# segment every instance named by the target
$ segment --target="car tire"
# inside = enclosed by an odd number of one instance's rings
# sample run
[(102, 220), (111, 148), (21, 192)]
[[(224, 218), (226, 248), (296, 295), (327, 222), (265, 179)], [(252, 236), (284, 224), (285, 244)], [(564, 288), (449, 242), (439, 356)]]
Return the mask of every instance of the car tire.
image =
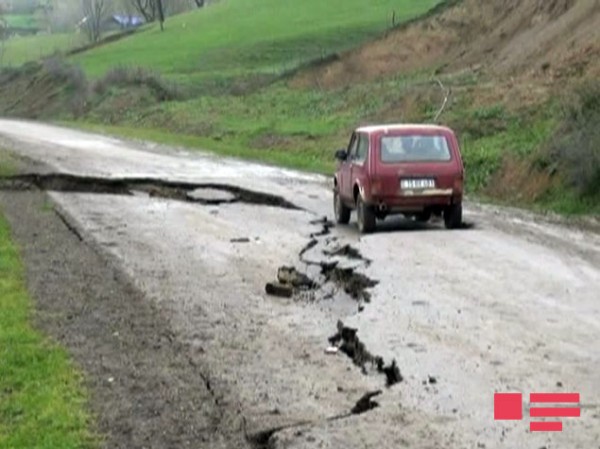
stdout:
[(348, 224), (350, 220), (351, 210), (343, 202), (338, 192), (336, 190), (334, 193), (334, 210), (336, 222), (339, 224)]
[(373, 232), (376, 227), (376, 217), (374, 209), (365, 203), (360, 194), (357, 199), (357, 220), (359, 231), (364, 234)]
[(447, 229), (458, 229), (462, 224), (462, 204), (454, 204), (447, 207), (444, 211), (444, 224)]

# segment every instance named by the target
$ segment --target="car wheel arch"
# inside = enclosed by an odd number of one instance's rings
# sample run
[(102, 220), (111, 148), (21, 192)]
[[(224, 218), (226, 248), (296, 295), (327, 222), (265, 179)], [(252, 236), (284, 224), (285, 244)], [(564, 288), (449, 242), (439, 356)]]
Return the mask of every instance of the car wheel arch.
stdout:
[(362, 190), (359, 184), (357, 183), (356, 183), (353, 188), (353, 194), (354, 202), (356, 203), (358, 199), (358, 197), (361, 193), (361, 189)]

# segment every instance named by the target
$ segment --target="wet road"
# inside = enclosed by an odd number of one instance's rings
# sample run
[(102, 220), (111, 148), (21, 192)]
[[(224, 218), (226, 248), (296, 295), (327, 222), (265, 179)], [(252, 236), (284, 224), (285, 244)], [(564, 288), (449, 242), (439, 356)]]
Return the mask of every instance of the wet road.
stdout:
[[(311, 420), (311, 424), (276, 432), (272, 438), (273, 447), (542, 448), (595, 448), (600, 438), (600, 237), (595, 233), (552, 223), (530, 214), (470, 204), (465, 215), (475, 229), (450, 232), (437, 223), (419, 227), (396, 219), (385, 223), (378, 234), (360, 238), (353, 225), (335, 228), (304, 256), (313, 261), (327, 261), (322, 248), (349, 243), (373, 263), (368, 265), (358, 260), (341, 260), (380, 283), (370, 290), (373, 297), (360, 313), (355, 301), (339, 292), (326, 300), (327, 285), (309, 298), (290, 300), (265, 296), (264, 283), (273, 279), (280, 265), (293, 265), (311, 271), (299, 262), (299, 252), (321, 228), (310, 221), (331, 213), (328, 180), (323, 177), (143, 143), (133, 143), (55, 127), (15, 121), (0, 121), (0, 145), (45, 164), (53, 171), (85, 176), (150, 178), (230, 185), (281, 196), (305, 210), (294, 210), (240, 203), (204, 205), (174, 201), (142, 194), (134, 196), (55, 192), (51, 196), (86, 237), (127, 272), (148, 298), (168, 311), (177, 334), (212, 363), (215, 388), (222, 390), (224, 402), (242, 413), (249, 434)], [(525, 419), (519, 422), (493, 422), (493, 392), (549, 392), (580, 392), (582, 404), (581, 418), (565, 420), (562, 434), (529, 434), (528, 404), (524, 403)], [(370, 352), (397, 361), (405, 380), (386, 390), (383, 377), (371, 371), (365, 376), (342, 354), (326, 355), (327, 338), (334, 333), (338, 319), (355, 328)], [(326, 418), (346, 413), (364, 392), (383, 388), (379, 407), (362, 415), (330, 421)], [(231, 241), (241, 237), (250, 239), (245, 243)]]

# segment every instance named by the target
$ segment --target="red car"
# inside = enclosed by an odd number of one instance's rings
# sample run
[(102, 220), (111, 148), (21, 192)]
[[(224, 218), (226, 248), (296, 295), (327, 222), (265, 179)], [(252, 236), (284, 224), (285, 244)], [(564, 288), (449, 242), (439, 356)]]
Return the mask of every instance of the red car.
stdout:
[(336, 157), (339, 163), (334, 180), (334, 205), (336, 221), (342, 224), (348, 223), (352, 209), (357, 209), (357, 221), (360, 232), (367, 233), (375, 230), (377, 219), (383, 220), (387, 215), (402, 214), (423, 222), (428, 221), (432, 215), (443, 215), (446, 228), (451, 229), (460, 227), (462, 223), (462, 207), (464, 180), (464, 168), (457, 138), (450, 128), (433, 125), (382, 125), (357, 128), (353, 133), (347, 149), (336, 151)]

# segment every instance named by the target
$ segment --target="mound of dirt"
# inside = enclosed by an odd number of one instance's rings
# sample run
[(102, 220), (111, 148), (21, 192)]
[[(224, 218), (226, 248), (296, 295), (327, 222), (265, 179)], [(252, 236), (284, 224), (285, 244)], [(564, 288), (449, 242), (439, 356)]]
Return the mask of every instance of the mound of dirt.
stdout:
[(88, 84), (85, 75), (79, 68), (63, 63), (60, 59), (50, 58), (41, 62), (30, 62), (18, 68), (7, 69), (0, 72), (0, 115), (38, 119), (45, 118), (55, 118), (65, 114), (77, 116), (83, 112), (85, 106), (88, 88)]
[(481, 69), (495, 75), (545, 74), (558, 79), (567, 76), (600, 75), (600, 0), (446, 0), (436, 13), (393, 30), (378, 40), (346, 53), (324, 64), (299, 73), (290, 83), (297, 87), (313, 86), (338, 87), (423, 69), (451, 71), (467, 68)]

